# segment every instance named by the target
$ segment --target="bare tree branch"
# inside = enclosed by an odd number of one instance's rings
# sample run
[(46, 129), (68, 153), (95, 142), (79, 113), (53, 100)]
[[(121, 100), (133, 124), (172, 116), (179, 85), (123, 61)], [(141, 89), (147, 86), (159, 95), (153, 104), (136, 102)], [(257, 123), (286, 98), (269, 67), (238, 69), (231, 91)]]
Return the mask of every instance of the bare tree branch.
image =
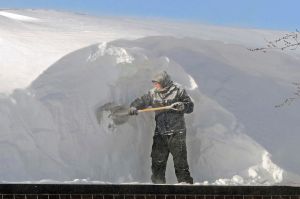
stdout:
[(261, 51), (265, 53), (266, 52), (269, 50), (285, 50), (287, 49), (292, 50), (296, 50), (300, 45), (299, 36), (300, 38), (300, 32), (297, 28), (296, 31), (285, 35), (275, 40), (271, 41), (269, 41), (265, 39), (266, 43), (266, 45), (265, 47), (257, 48), (252, 48), (254, 49), (248, 48), (248, 50), (253, 51)]
[[(248, 48), (249, 51), (260, 51), (266, 53), (267, 51), (274, 50), (282, 50), (280, 51), (289, 50), (296, 50), (300, 45), (300, 39), (299, 41), (300, 36), (300, 32), (297, 28), (295, 32), (293, 32), (289, 33), (275, 40), (271, 41), (265, 39), (266, 43), (266, 46), (264, 47), (258, 48), (254, 48), (252, 49)], [(292, 97), (286, 98), (282, 103), (275, 106), (277, 108), (283, 107), (283, 106), (287, 105), (291, 105), (295, 100), (300, 99), (300, 82), (295, 82), (291, 83), (295, 86), (296, 86), (296, 90), (293, 94), (295, 95)]]
[(294, 92), (294, 96), (292, 97), (286, 98), (281, 104), (275, 105), (275, 108), (279, 108), (284, 106), (287, 105), (291, 105), (295, 100), (300, 99), (300, 82), (293, 82), (292, 84), (296, 86), (296, 92)]

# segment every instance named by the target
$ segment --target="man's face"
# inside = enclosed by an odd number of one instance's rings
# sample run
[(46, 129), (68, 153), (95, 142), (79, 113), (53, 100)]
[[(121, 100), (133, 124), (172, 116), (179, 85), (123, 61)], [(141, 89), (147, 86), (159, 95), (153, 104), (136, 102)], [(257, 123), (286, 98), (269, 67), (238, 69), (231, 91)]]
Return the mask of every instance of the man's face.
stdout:
[(155, 89), (159, 90), (163, 89), (162, 88), (161, 84), (157, 82), (153, 82), (153, 85)]

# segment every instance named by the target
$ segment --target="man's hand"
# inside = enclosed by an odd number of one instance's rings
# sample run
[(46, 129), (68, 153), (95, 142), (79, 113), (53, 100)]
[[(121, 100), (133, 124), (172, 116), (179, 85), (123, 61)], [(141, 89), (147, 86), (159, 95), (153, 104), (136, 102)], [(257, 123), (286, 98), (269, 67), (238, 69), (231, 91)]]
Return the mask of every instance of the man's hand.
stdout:
[(138, 109), (137, 111), (136, 107), (130, 107), (128, 111), (128, 114), (131, 115), (138, 115)]
[(177, 103), (173, 103), (172, 106), (174, 108), (178, 111), (183, 111), (185, 107), (183, 102), (175, 102)]

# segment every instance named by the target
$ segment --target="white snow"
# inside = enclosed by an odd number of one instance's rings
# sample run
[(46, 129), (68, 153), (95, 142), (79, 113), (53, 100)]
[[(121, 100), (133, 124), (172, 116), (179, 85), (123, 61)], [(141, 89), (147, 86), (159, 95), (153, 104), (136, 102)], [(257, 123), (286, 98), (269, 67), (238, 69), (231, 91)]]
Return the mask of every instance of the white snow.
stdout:
[[(95, 109), (109, 102), (128, 105), (134, 98), (146, 93), (151, 87), (151, 76), (159, 70), (167, 70), (174, 80), (185, 87), (195, 103), (194, 113), (186, 116), (188, 130), (187, 141), (189, 162), (192, 175), (197, 184), (205, 184), (235, 185), (239, 184), (262, 185), (278, 184), (293, 185), (300, 183), (300, 160), (296, 159), (299, 150), (298, 139), (298, 112), (299, 104), (295, 104), (293, 109), (275, 109), (274, 105), (294, 89), (289, 83), (300, 79), (299, 61), (294, 54), (285, 54), (281, 52), (255, 53), (246, 50), (249, 44), (262, 44), (263, 36), (277, 37), (278, 32), (237, 29), (168, 22), (153, 23), (154, 21), (101, 19), (51, 11), (18, 11), (21, 15), (34, 17), (42, 20), (44, 24), (38, 27), (31, 24), (24, 26), (0, 19), (0, 29), (1, 47), (0, 67), (3, 72), (0, 77), (0, 82), (2, 94), (0, 100), (0, 174), (2, 182), (18, 182), (121, 183), (150, 183), (150, 154), (154, 124), (153, 114), (145, 113), (130, 118), (128, 122), (119, 126), (114, 126), (108, 118), (108, 113), (103, 111), (101, 124), (96, 123)], [(171, 157), (167, 169), (167, 180), (171, 183), (176, 183)], [(161, 36), (141, 37), (151, 35), (174, 35), (179, 37)], [(81, 49), (77, 49), (90, 44), (94, 44)]]
[(104, 56), (105, 54), (106, 49), (107, 45), (107, 42), (102, 42), (102, 43), (98, 45), (98, 48), (95, 53), (94, 51), (92, 54), (91, 53), (87, 59), (87, 61), (88, 61), (92, 62), (97, 60), (99, 56)]
[(219, 185), (266, 185), (279, 184), (283, 182), (283, 175), (285, 171), (272, 162), (270, 158), (270, 154), (266, 151), (262, 154), (262, 158), (260, 163), (254, 166), (252, 166), (247, 170), (248, 174), (243, 177), (239, 175), (234, 175), (232, 178), (228, 179), (219, 179), (212, 183), (212, 184)]
[(260, 178), (256, 176), (258, 176), (258, 175), (254, 168), (249, 168), (248, 171), (249, 177), (254, 178)]
[[(153, 29), (148, 30), (139, 24), (139, 20), (135, 20), (131, 24), (124, 19), (104, 18), (98, 18), (61, 12), (42, 10), (9, 10), (0, 12), (6, 16), (0, 19), (0, 72), (0, 93), (11, 94), (15, 88), (25, 88), (47, 68), (63, 56), (75, 50), (94, 43), (109, 41), (120, 38), (126, 38), (130, 39), (155, 34), (157, 31)], [(124, 63), (132, 61), (130, 56), (120, 49), (108, 49), (107, 53), (118, 53), (119, 57), (115, 60), (120, 63)], [(38, 25), (35, 23), (18, 23), (21, 22), (36, 22), (27, 20), (40, 19)], [(6, 18), (8, 16), (13, 17), (18, 19)], [(26, 16), (33, 16), (27, 19)]]
[(198, 88), (198, 85), (197, 84), (191, 75), (189, 75), (190, 82), (190, 86), (189, 90), (194, 90)]
[[(63, 56), (75, 50), (91, 44), (102, 42), (108, 42), (117, 39), (135, 39), (147, 36), (158, 35), (171, 35), (181, 37), (191, 37), (208, 40), (214, 40), (228, 43), (229, 44), (242, 44), (246, 47), (256, 47), (264, 44), (265, 39), (273, 39), (285, 33), (273, 31), (219, 27), (206, 25), (182, 23), (164, 20), (155, 20), (128, 18), (112, 18), (104, 17), (98, 18), (85, 15), (81, 15), (70, 13), (47, 10), (2, 10), (1, 14), (6, 17), (0, 19), (0, 71), (2, 71), (0, 78), (0, 92), (11, 94), (15, 88), (25, 88), (48, 67)], [(112, 49), (112, 53), (119, 53), (119, 57), (116, 61), (122, 63), (132, 62), (131, 57), (120, 49), (116, 51)], [(256, 70), (264, 70), (268, 73), (271, 70), (266, 70), (256, 63)], [(42, 22), (37, 25), (34, 23), (16, 23), (21, 20), (24, 22)], [(234, 64), (240, 67), (240, 62)], [(272, 73), (278, 74), (275, 69)]]
[(130, 55), (128, 53), (124, 48), (122, 48), (111, 46), (108, 48), (107, 49), (107, 44), (108, 43), (104, 42), (98, 45), (98, 49), (97, 51), (92, 53), (87, 59), (87, 60), (92, 62), (97, 60), (99, 57), (100, 56), (108, 55), (112, 56), (116, 59), (116, 63), (132, 63), (134, 60), (134, 58)]
[(263, 155), (262, 162), (262, 167), (269, 172), (272, 176), (275, 182), (282, 182), (283, 178), (283, 170), (272, 162), (271, 159), (271, 155), (267, 152), (266, 151)]
[[(26, 89), (16, 91), (10, 96), (14, 101), (2, 99), (1, 124), (1, 132), (11, 132), (2, 136), (2, 143), (14, 142), (13, 146), (5, 144), (0, 148), (9, 155), (1, 166), (2, 175), (6, 181), (53, 179), (60, 181), (74, 181), (71, 179), (87, 179), (92, 182), (97, 181), (117, 183), (128, 183), (132, 182), (149, 183), (150, 165), (148, 153), (150, 152), (154, 123), (152, 114), (145, 114), (132, 118), (122, 126), (114, 126), (106, 119), (107, 115), (103, 115), (102, 123), (98, 126), (95, 116), (95, 108), (110, 102), (118, 104), (129, 104), (131, 100), (147, 91), (151, 85), (150, 79), (155, 72), (162, 69), (167, 70), (176, 82), (182, 85), (190, 85), (191, 75), (186, 72), (186, 66), (176, 62), (176, 56), (171, 53), (167, 56), (174, 61), (166, 62), (166, 58), (154, 54), (160, 47), (147, 48), (143, 46), (154, 41), (150, 37), (138, 41), (126, 41), (102, 44), (97, 44), (77, 51), (63, 58), (47, 70)], [(195, 102), (195, 110), (193, 114), (187, 116), (189, 156), (191, 171), (196, 182), (206, 181), (210, 184), (272, 184), (285, 182), (282, 176), (283, 170), (272, 162), (265, 149), (246, 134), (246, 129), (235, 116), (219, 103), (198, 89), (188, 90)], [(123, 49), (134, 58), (131, 63), (121, 64), (117, 63), (118, 53), (105, 53), (109, 48), (116, 49)], [(175, 183), (172, 165), (169, 161), (167, 173), (169, 182)], [(177, 46), (181, 43), (181, 39), (174, 38), (171, 43)], [(88, 58), (96, 52), (98, 56), (92, 61)], [(85, 183), (85, 180), (75, 180), (75, 183)], [(161, 36), (159, 44), (167, 39)], [(17, 143), (16, 137), (23, 137)], [(252, 168), (252, 176), (247, 172)], [(175, 49), (170, 44), (169, 49)], [(134, 45), (138, 48), (127, 47)], [(167, 48), (164, 54), (170, 51)]]
[(16, 14), (9, 12), (4, 11), (0, 11), (0, 16), (2, 16), (12, 19), (22, 21), (39, 21), (39, 19), (27, 16)]
[(237, 175), (235, 175), (231, 178), (233, 179), (219, 179), (217, 180), (212, 184), (217, 185), (241, 185), (245, 184), (244, 180), (241, 176)]
[(167, 57), (165, 57), (167, 63), (170, 63), (170, 59)]

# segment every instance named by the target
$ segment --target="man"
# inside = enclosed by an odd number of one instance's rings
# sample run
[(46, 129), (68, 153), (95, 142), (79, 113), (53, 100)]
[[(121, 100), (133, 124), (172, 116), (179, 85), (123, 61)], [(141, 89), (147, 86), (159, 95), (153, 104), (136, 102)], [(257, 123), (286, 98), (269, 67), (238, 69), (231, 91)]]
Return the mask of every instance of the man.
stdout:
[(166, 183), (165, 174), (168, 157), (170, 152), (172, 154), (174, 163), (176, 177), (179, 183), (183, 182), (193, 184), (193, 179), (190, 175), (187, 159), (186, 140), (186, 129), (185, 125), (184, 114), (193, 112), (194, 105), (190, 98), (187, 94), (185, 90), (178, 85), (172, 82), (168, 73), (164, 71), (154, 76), (152, 81), (154, 88), (149, 91), (148, 93), (141, 97), (136, 99), (130, 104), (129, 115), (138, 115), (138, 110), (150, 107), (159, 107), (173, 105), (178, 110), (171, 110), (155, 111), (155, 119), (156, 123), (155, 132), (153, 138), (153, 142), (151, 155), (152, 159), (152, 174), (151, 178), (152, 182), (162, 184)]

